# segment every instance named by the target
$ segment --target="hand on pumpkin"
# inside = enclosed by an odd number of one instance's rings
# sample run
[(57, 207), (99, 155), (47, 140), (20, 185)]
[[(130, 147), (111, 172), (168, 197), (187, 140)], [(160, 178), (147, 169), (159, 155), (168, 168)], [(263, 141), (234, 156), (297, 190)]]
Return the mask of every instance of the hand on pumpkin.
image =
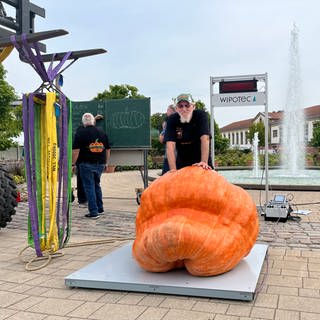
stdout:
[(193, 164), (193, 166), (198, 166), (203, 168), (204, 169), (208, 170), (212, 170), (211, 166), (209, 166), (206, 162), (202, 161), (201, 162)]

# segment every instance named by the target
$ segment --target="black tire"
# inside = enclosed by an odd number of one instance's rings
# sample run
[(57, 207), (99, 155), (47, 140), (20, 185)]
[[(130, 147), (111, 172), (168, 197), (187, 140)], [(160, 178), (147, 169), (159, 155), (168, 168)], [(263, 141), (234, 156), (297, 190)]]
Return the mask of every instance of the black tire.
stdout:
[(0, 167), (0, 228), (6, 227), (7, 223), (11, 221), (12, 217), (15, 213), (15, 208), (17, 205), (17, 193), (16, 186), (12, 178), (6, 170)]

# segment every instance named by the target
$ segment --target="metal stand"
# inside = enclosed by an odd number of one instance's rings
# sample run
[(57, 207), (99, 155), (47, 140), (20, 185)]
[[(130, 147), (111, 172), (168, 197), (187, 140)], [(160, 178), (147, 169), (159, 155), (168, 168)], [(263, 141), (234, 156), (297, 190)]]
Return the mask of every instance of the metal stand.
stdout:
[(131, 256), (132, 241), (122, 247), (117, 249), (104, 257), (89, 265), (71, 274), (65, 278), (65, 285), (71, 287), (77, 287), (101, 289), (168, 294), (230, 299), (251, 301), (253, 300), (258, 280), (266, 254), (268, 246), (263, 244), (256, 244), (251, 251), (249, 255), (238, 264), (233, 270), (221, 275), (210, 277), (196, 277), (191, 275), (185, 270), (175, 270), (164, 273), (152, 273), (142, 270)]

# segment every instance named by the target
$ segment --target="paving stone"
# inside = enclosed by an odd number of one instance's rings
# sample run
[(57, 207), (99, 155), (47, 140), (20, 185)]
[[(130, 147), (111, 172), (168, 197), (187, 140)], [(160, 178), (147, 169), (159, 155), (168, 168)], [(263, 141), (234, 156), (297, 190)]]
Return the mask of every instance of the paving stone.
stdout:
[(18, 302), (28, 298), (28, 296), (24, 294), (12, 293), (13, 292), (0, 291), (0, 308), (3, 308), (11, 306)]
[(80, 289), (82, 290), (78, 290), (75, 292), (69, 292), (70, 294), (69, 298), (73, 300), (78, 300), (89, 301), (93, 301), (91, 302), (97, 301), (102, 297), (106, 295), (106, 291), (104, 290), (85, 289)]
[(274, 319), (275, 311), (274, 309), (259, 307), (253, 307), (250, 316), (255, 318), (268, 319)]
[(136, 319), (139, 320), (159, 320), (163, 319), (164, 316), (167, 312), (168, 314), (168, 309), (163, 308), (149, 307)]
[(192, 309), (193, 306), (196, 302), (186, 297), (176, 297), (178, 298), (172, 297), (167, 297), (159, 306), (159, 307), (168, 308), (181, 309), (188, 310)]
[(276, 310), (275, 319), (276, 320), (300, 320), (300, 314), (299, 312), (283, 310)]
[(77, 308), (84, 303), (83, 301), (69, 300), (53, 298), (48, 298), (28, 309), (28, 311), (38, 313), (42, 313), (50, 315), (59, 315), (61, 316), (66, 315)]
[(316, 298), (297, 297), (289, 296), (280, 296), (279, 299), (279, 308), (282, 309), (298, 311), (308, 312), (319, 313), (320, 315), (320, 307), (319, 300)]
[(262, 294), (257, 295), (255, 300), (254, 302), (254, 306), (259, 307), (276, 308), (278, 303), (279, 296), (274, 294), (264, 293), (260, 293)]
[(47, 319), (47, 315), (34, 313), (20, 311), (20, 312), (17, 313), (6, 319), (9, 320), (38, 320)]
[(168, 312), (161, 320), (210, 320), (217, 319), (218, 314), (215, 318), (214, 314), (203, 312), (187, 310), (182, 310), (170, 309)]
[(162, 303), (165, 298), (165, 296), (163, 295), (147, 294), (149, 295), (145, 295), (138, 304), (138, 305), (142, 305), (152, 307), (157, 307)]
[(318, 289), (319, 291), (320, 287), (320, 279), (318, 278), (304, 278), (303, 281), (303, 288), (312, 289)]
[(17, 313), (18, 312), (17, 310), (5, 309), (1, 307), (0, 308), (0, 320), (8, 319), (11, 316)]
[(43, 301), (46, 298), (36, 297), (30, 296), (32, 297), (28, 297), (12, 305), (10, 305), (10, 308), (18, 310), (24, 311), (30, 308), (30, 307), (35, 305)]
[(133, 293), (126, 295), (122, 297), (118, 301), (119, 304), (126, 304), (130, 305), (130, 304), (134, 305), (139, 304), (139, 302), (147, 295), (145, 294), (136, 293)]
[(230, 305), (226, 313), (227, 315), (242, 316), (249, 316), (251, 312), (252, 308), (251, 306), (241, 305)]
[(220, 303), (208, 301), (208, 302), (199, 301), (195, 303), (195, 304), (192, 308), (192, 310), (218, 314), (224, 314), (227, 312), (229, 305), (226, 303)]
[(320, 314), (318, 313), (309, 313), (301, 312), (301, 315), (300, 320), (319, 320), (320, 318)]
[(129, 305), (111, 304), (107, 303), (96, 311), (90, 316), (90, 318), (100, 320), (105, 320), (107, 316), (109, 318), (107, 319), (128, 320), (134, 320), (138, 318), (147, 308), (148, 307), (143, 306)]
[(298, 288), (286, 287), (273, 285), (269, 285), (267, 291), (267, 293), (281, 295), (293, 295), (298, 296), (299, 294), (299, 290)]
[(320, 290), (318, 289), (310, 289), (300, 288), (299, 291), (299, 296), (303, 297), (307, 297), (320, 298)]
[(78, 307), (72, 311), (67, 314), (67, 315), (71, 317), (88, 318), (96, 311), (105, 305), (104, 304), (104, 303), (93, 302), (89, 301), (91, 302), (86, 302), (82, 304)]

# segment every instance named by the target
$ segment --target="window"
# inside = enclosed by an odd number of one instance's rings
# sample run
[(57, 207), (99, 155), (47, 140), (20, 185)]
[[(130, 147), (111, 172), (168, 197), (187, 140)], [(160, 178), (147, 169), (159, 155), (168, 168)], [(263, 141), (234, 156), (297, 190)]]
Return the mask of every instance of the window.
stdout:
[(249, 142), (249, 133), (247, 130), (245, 133), (245, 138), (246, 144), (249, 144), (250, 140)]
[(272, 130), (272, 136), (273, 138), (277, 138), (278, 136), (278, 130), (276, 129), (274, 130)]
[(304, 128), (305, 142), (309, 141), (308, 140), (309, 132), (309, 128), (308, 123), (306, 123)]

